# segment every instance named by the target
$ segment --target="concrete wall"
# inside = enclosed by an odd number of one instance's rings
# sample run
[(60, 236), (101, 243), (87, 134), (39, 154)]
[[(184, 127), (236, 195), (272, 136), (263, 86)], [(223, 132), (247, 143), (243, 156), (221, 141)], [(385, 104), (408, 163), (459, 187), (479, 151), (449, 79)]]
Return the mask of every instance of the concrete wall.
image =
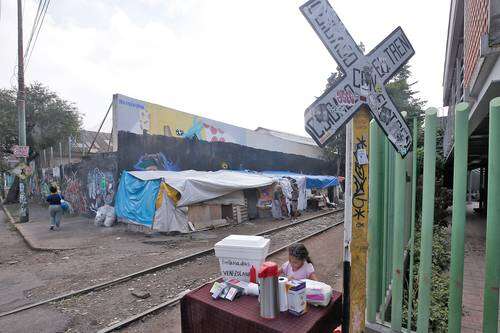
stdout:
[(45, 203), (45, 199), (49, 192), (49, 188), (52, 184), (56, 184), (61, 189), (64, 196), (71, 204), (76, 214), (94, 216), (98, 208), (106, 203), (113, 204), (114, 199), (114, 195), (117, 189), (118, 179), (118, 173), (116, 153), (98, 154), (88, 156), (78, 163), (54, 168), (37, 168), (35, 173), (30, 179), (28, 190), (28, 195), (32, 201)]
[(212, 142), (182, 139), (164, 136), (140, 135), (127, 132), (118, 132), (118, 162), (119, 170), (144, 170), (157, 167), (166, 170), (185, 170), (192, 169), (206, 171), (215, 171), (226, 167), (233, 170), (240, 170), (247, 169), (259, 171), (266, 170), (280, 170), (314, 174), (334, 174), (337, 165), (326, 161), (293, 154), (288, 154), (253, 148), (232, 143)]
[(285, 153), (302, 155), (313, 158), (323, 158), (322, 149), (316, 145), (306, 144), (280, 138), (267, 133), (263, 133), (187, 113), (170, 108), (125, 96), (116, 93), (113, 100), (113, 120), (114, 146), (120, 149), (117, 135), (120, 131), (138, 134), (162, 135), (170, 137), (183, 138), (196, 138), (201, 141), (214, 142), (229, 142), (253, 148)]

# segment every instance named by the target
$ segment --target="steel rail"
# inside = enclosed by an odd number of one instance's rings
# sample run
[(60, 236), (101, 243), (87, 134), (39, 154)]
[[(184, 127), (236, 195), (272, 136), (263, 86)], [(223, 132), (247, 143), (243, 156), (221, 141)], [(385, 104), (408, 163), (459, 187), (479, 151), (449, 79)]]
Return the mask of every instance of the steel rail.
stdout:
[[(125, 282), (136, 277), (148, 274), (160, 270), (179, 265), (191, 261), (200, 257), (214, 253), (214, 248), (212, 248), (196, 252), (192, 254), (148, 268), (129, 274), (119, 277), (109, 281), (97, 284), (81, 289), (75, 291), (71, 291), (45, 300), (23, 306), (6, 312), (0, 313), (0, 318), (37, 307), (49, 303), (85, 294), (112, 286), (121, 283)], [(338, 209), (325, 212), (299, 220), (295, 222), (287, 224), (260, 232), (253, 236), (260, 236), (269, 234), (299, 225), (305, 222), (342, 211), (344, 209)]]
[[(220, 275), (219, 277), (197, 286), (190, 290), (186, 290), (182, 292), (174, 298), (168, 301), (164, 302), (145, 311), (127, 318), (122, 321), (111, 326), (106, 327), (96, 332), (99, 333), (106, 333), (114, 331), (118, 329), (123, 328), (140, 319), (146, 316), (154, 313), (159, 311), (168, 306), (172, 306), (179, 302), (185, 294), (191, 291), (197, 290), (204, 286), (205, 284), (212, 283), (222, 278)], [(268, 254), (268, 257), (276, 254), (287, 249), (291, 245), (297, 242), (301, 242), (325, 232), (343, 223), (345, 221), (341, 221), (326, 227), (310, 234), (298, 240), (291, 242), (286, 245), (274, 250)]]

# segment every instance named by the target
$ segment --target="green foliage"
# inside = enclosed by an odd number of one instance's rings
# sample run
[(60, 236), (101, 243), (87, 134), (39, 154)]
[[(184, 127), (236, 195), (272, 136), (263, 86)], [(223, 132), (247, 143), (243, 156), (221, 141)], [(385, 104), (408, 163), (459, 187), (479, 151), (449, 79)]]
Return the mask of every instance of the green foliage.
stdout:
[[(62, 140), (66, 140), (69, 136), (74, 135), (81, 129), (81, 116), (78, 110), (74, 104), (61, 98), (47, 87), (37, 82), (26, 87), (26, 123), (27, 143), (31, 148), (31, 153), (36, 153), (48, 147), (57, 145)], [(11, 146), (18, 143), (17, 103), (17, 89), (0, 89), (0, 134), (0, 158), (10, 150)]]
[[(431, 288), (431, 300), (429, 324), (429, 330), (432, 332), (444, 332), (447, 330), (448, 320), (449, 279), (448, 270), (450, 263), (450, 242), (446, 227), (438, 225), (434, 225), (434, 230), (432, 248), (432, 265)], [(419, 282), (418, 269), (420, 262), (420, 253), (421, 235), (420, 228), (417, 228), (415, 236), (414, 269), (413, 270), (413, 286), (412, 305), (413, 309), (412, 316), (412, 330), (416, 330), (416, 324), (418, 313), (418, 292)], [(404, 288), (403, 318), (407, 323), (408, 311), (408, 289)], [(417, 224), (421, 226), (420, 219)]]
[[(435, 197), (435, 214), (432, 249), (431, 305), (430, 309), (429, 328), (431, 332), (446, 332), (448, 323), (449, 276), (448, 272), (450, 263), (450, 238), (447, 230), (448, 224), (447, 218), (448, 214), (447, 209), (452, 205), (452, 192), (443, 186), (443, 181), (445, 170), (445, 161), (442, 155), (442, 143), (443, 133), (439, 130), (437, 134), (436, 178)], [(412, 318), (412, 330), (416, 330), (416, 323), (418, 312), (418, 289), (419, 285), (418, 272), (420, 261), (421, 231), (420, 232), (421, 220), (421, 216), (417, 217), (414, 245), (413, 287), (412, 304), (413, 309)], [(423, 179), (423, 162), (424, 158), (423, 141), (424, 134), (422, 127), (419, 131), (419, 147), (416, 151), (417, 155), (417, 173), (419, 177), (417, 181), (417, 200), (416, 211), (421, 212), (422, 205)], [(403, 316), (407, 323), (408, 314), (407, 312), (408, 302), (408, 289), (405, 287), (404, 294)]]
[(411, 75), (410, 65), (406, 64), (400, 69), (386, 86), (388, 93), (395, 104), (399, 111), (406, 111), (408, 120), (409, 119), (416, 117), (420, 119), (423, 117), (423, 108), (426, 102), (417, 97), (418, 91), (413, 90), (413, 87), (416, 82), (412, 83), (409, 82)]

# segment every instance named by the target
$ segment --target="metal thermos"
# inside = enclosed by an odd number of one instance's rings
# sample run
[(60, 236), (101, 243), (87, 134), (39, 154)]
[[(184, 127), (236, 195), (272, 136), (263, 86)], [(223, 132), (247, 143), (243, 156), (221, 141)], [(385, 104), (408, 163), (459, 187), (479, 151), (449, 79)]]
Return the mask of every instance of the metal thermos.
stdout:
[(275, 318), (280, 314), (279, 307), (279, 299), (278, 276), (278, 265), (273, 262), (264, 262), (261, 267), (258, 275), (260, 283), (259, 288), (260, 310), (260, 316), (264, 318), (271, 319)]

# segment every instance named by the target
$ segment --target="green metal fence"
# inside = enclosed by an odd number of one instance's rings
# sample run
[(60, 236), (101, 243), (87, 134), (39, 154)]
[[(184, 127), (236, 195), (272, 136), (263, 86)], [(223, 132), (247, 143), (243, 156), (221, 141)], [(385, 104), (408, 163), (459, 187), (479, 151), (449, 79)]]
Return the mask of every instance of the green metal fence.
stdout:
[[(396, 154), (377, 124), (372, 121), (370, 135), (370, 200), (368, 237), (367, 322), (368, 330), (378, 326), (390, 328), (394, 332), (410, 331), (414, 309), (412, 295), (417, 294), (418, 313), (416, 324), (416, 332), (429, 332), (432, 271), (432, 244), (434, 220), (437, 109), (429, 108), (425, 114), (424, 126), (423, 191), (417, 194), (417, 148), (417, 134), (419, 126), (417, 120), (413, 118), (413, 153), (408, 154), (404, 160)], [(448, 315), (448, 332), (461, 332), (464, 266), (465, 215), (467, 184), (468, 139), (468, 123), (469, 107), (465, 102), (456, 106), (453, 178), (453, 197), (451, 243), (450, 288)], [(498, 332), (500, 271), (500, 97), (492, 100), (490, 104), (489, 124), (488, 177), (487, 201), (488, 200), (483, 321), (483, 332)], [(421, 213), (420, 262), (418, 269), (418, 293), (414, 293), (413, 281), (416, 213)], [(421, 195), (422, 203), (421, 212), (416, 210), (417, 195)], [(403, 297), (406, 293), (410, 297), (403, 312)]]

